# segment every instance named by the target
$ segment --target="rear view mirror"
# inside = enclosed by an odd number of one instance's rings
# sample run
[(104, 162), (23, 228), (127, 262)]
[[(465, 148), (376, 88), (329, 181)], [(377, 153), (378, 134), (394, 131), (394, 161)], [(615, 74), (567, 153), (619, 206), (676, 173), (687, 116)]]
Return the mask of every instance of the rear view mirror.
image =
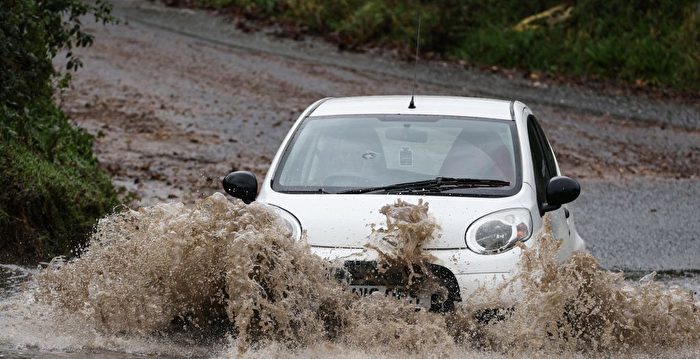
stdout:
[(550, 179), (546, 188), (546, 194), (547, 204), (543, 210), (545, 212), (558, 209), (564, 204), (574, 201), (580, 195), (580, 186), (578, 182), (566, 176), (557, 176)]
[(415, 129), (408, 127), (392, 127), (386, 129), (385, 135), (387, 139), (399, 141), (418, 143), (423, 143), (427, 142), (427, 132), (420, 130)]
[(257, 196), (258, 185), (256, 176), (250, 172), (244, 171), (237, 171), (229, 174), (224, 178), (222, 182), (224, 190), (231, 196), (241, 199), (244, 203), (248, 204), (254, 201)]

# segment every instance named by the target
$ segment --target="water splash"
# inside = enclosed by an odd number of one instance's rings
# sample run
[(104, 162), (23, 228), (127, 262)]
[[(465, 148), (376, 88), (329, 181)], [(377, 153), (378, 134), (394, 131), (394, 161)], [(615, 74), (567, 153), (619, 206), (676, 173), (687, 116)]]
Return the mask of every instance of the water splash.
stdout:
[(221, 194), (216, 194), (190, 207), (179, 204), (164, 204), (118, 214), (102, 220), (86, 251), (80, 257), (68, 262), (58, 259), (39, 275), (37, 297), (67, 315), (78, 315), (89, 321), (98, 331), (115, 334), (144, 335), (162, 334), (182, 329), (210, 333), (212, 329), (235, 332), (242, 351), (252, 342), (277, 341), (304, 346), (315, 340), (322, 339), (335, 323), (334, 308), (346, 306), (354, 298), (331, 278), (328, 263), (312, 255), (305, 244), (294, 241), (285, 225), (265, 205), (255, 204), (249, 206), (230, 202)]
[(430, 262), (433, 258), (427, 252), (423, 251), (423, 246), (435, 238), (440, 228), (436, 220), (429, 215), (429, 204), (420, 199), (416, 205), (398, 199), (394, 204), (384, 206), (378, 211), (386, 217), (386, 228), (373, 229), (368, 247), (378, 252), (383, 262), (387, 265), (401, 265), (424, 264)]
[(481, 346), (511, 351), (542, 350), (549, 352), (610, 352), (632, 350), (654, 351), (663, 348), (674, 348), (700, 345), (700, 303), (695, 303), (692, 292), (676, 288), (667, 289), (648, 277), (637, 283), (624, 282), (623, 273), (612, 273), (601, 269), (594, 257), (587, 253), (577, 253), (562, 263), (556, 257), (560, 244), (547, 229), (537, 238), (538, 244), (532, 249), (524, 249), (517, 276), (503, 289), (519, 288), (521, 299), (510, 311), (500, 313), (505, 319), (482, 326), (478, 331), (481, 336)]
[[(516, 291), (519, 302), (484, 317), (482, 309), (493, 309), (465, 301), (448, 314), (417, 311), (413, 305), (385, 297), (358, 298), (334, 278), (334, 266), (312, 254), (306, 243), (294, 241), (284, 223), (264, 205), (230, 202), (221, 194), (216, 194), (189, 207), (181, 204), (162, 204), (116, 214), (101, 220), (87, 248), (79, 258), (68, 261), (56, 258), (20, 293), (0, 302), (0, 343), (66, 350), (100, 348), (147, 353), (201, 354), (225, 357), (363, 357), (367, 355), (386, 358), (423, 357), (497, 357), (517, 355), (563, 355), (572, 357), (620, 353), (645, 356), (683, 357), (700, 355), (700, 306), (689, 293), (679, 289), (667, 289), (650, 279), (634, 285), (623, 281), (622, 275), (601, 270), (593, 256), (581, 252), (563, 263), (554, 259), (560, 244), (546, 231), (532, 239), (536, 244), (523, 250), (522, 262), (516, 276), (499, 290)], [(429, 214), (428, 204), (399, 201), (380, 210), (388, 219), (385, 227), (374, 230), (370, 246), (379, 252), (384, 266), (399, 265), (411, 267), (428, 263), (432, 259), (422, 251), (422, 244), (438, 235), (439, 225)], [(490, 307), (499, 307), (494, 299)]]

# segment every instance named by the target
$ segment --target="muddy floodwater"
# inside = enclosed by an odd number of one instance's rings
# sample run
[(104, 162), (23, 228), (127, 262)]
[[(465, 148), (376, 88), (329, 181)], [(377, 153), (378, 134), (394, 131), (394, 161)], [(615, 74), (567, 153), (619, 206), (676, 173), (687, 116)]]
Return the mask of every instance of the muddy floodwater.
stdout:
[[(216, 357), (376, 357), (381, 358), (555, 356), (573, 357), (620, 356), (682, 358), (700, 356), (700, 305), (692, 291), (672, 283), (657, 282), (651, 273), (638, 280), (624, 280), (622, 274), (601, 270), (593, 256), (582, 252), (561, 263), (555, 259), (559, 244), (545, 229), (530, 240), (536, 242), (532, 249), (523, 248), (518, 273), (496, 291), (484, 291), (478, 301), (467, 297), (448, 313), (431, 313), (407, 302), (383, 296), (358, 297), (332, 274), (342, 266), (314, 256), (304, 241), (295, 241), (281, 219), (261, 204), (244, 205), (218, 193), (187, 206), (181, 203), (160, 204), (120, 213), (101, 220), (87, 250), (78, 258), (68, 261), (58, 257), (38, 270), (3, 264), (2, 275), (4, 285), (0, 307), (0, 343), (3, 357), (49, 357), (76, 356), (129, 357), (146, 355)], [(429, 214), (429, 203), (411, 204), (400, 200), (381, 209), (388, 221), (369, 231), (394, 238), (398, 244), (382, 255), (388, 268), (401, 262), (422, 265), (430, 259), (420, 254), (422, 244), (431, 240), (438, 225)], [(516, 305), (505, 304), (504, 293), (518, 292)]]

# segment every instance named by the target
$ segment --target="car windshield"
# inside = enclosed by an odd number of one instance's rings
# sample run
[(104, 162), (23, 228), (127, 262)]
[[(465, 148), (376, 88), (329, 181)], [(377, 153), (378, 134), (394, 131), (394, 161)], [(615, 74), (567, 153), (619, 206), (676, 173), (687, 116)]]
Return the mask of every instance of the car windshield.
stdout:
[[(286, 149), (274, 176), (272, 184), (273, 189), (280, 192), (303, 193), (386, 193), (390, 190), (404, 192), (415, 189), (410, 184), (414, 182), (421, 186), (422, 194), (449, 195), (480, 195), (503, 196), (513, 194), (520, 186), (519, 162), (515, 122), (511, 121), (456, 117), (405, 115), (342, 116), (309, 117), (300, 125)], [(426, 190), (425, 184), (433, 184), (430, 191)]]

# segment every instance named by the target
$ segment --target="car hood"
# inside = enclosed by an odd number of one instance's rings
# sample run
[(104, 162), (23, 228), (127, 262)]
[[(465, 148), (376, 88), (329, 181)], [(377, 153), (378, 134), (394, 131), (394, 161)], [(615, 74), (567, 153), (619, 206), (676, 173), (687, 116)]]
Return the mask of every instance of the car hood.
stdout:
[(483, 216), (496, 211), (508, 208), (522, 208), (523, 190), (518, 195), (502, 198), (453, 197), (443, 196), (414, 196), (375, 194), (346, 195), (323, 194), (279, 194), (266, 202), (288, 211), (298, 219), (310, 245), (314, 246), (360, 248), (368, 243), (373, 224), (377, 228), (386, 227), (386, 217), (378, 211), (385, 205), (394, 203), (399, 199), (416, 205), (421, 199), (429, 204), (429, 214), (439, 223), (440, 229), (435, 238), (426, 245), (425, 249), (466, 248), (465, 233), (471, 223)]

